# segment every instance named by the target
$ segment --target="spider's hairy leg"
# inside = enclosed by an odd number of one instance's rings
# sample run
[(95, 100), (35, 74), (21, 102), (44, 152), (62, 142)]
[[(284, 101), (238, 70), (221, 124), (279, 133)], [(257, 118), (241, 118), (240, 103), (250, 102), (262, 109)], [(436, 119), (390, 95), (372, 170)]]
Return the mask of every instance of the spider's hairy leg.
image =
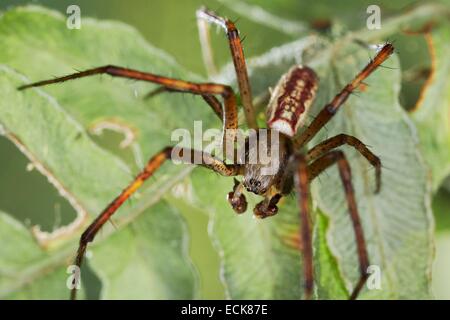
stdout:
[(312, 236), (311, 228), (309, 218), (309, 205), (308, 201), (309, 193), (309, 182), (307, 165), (305, 157), (302, 155), (298, 155), (296, 159), (298, 166), (294, 175), (294, 183), (297, 195), (298, 203), (300, 211), (300, 218), (301, 226), (300, 233), (302, 246), (304, 281), (305, 299), (311, 299), (312, 297), (314, 281), (313, 268), (313, 259)]
[(378, 52), (374, 59), (371, 60), (360, 73), (335, 96), (332, 101), (323, 107), (323, 108), (311, 123), (299, 136), (295, 138), (295, 144), (297, 148), (299, 148), (305, 145), (317, 134), (322, 127), (324, 127), (348, 98), (353, 91), (358, 88), (361, 83), (388, 58), (394, 51), (394, 46), (390, 43), (386, 43)]
[(215, 96), (211, 95), (202, 95), (203, 98), (212, 109), (214, 112), (219, 118), (219, 119), (223, 121), (223, 109), (222, 105), (218, 99)]
[(211, 83), (196, 83), (162, 76), (131, 69), (110, 65), (98, 67), (56, 78), (37, 82), (21, 86), (17, 89), (22, 90), (34, 87), (38, 87), (63, 82), (70, 80), (101, 74), (108, 74), (112, 76), (144, 81), (159, 84), (168, 91), (185, 92), (203, 96), (217, 115), (219, 113), (218, 109), (221, 105), (218, 100), (209, 97), (215, 95), (222, 95), (224, 102), (224, 107), (220, 114), (223, 120), (225, 132), (224, 133), (224, 145), (226, 145), (226, 141), (234, 142), (238, 125), (238, 120), (236, 98), (231, 87), (226, 85)]
[(209, 35), (203, 31), (207, 27), (206, 23), (216, 24), (224, 29), (227, 35), (232, 58), (237, 78), (238, 84), (247, 124), (250, 128), (257, 129), (257, 125), (252, 100), (252, 94), (248, 76), (247, 68), (242, 45), (238, 30), (235, 25), (231, 20), (224, 18), (209, 10), (203, 7), (198, 10), (197, 11), (196, 15), (199, 22), (200, 30), (200, 36), (202, 44), (203, 56), (206, 57), (205, 62), (207, 66), (212, 60), (211, 48), (209, 44)]
[(360, 272), (360, 278), (353, 290), (349, 298), (351, 300), (356, 299), (368, 277), (367, 270), (369, 263), (368, 253), (360, 218), (358, 211), (353, 187), (351, 177), (351, 169), (347, 160), (343, 152), (336, 150), (326, 154), (316, 160), (308, 166), (308, 178), (311, 181), (321, 173), (332, 165), (337, 164), (344, 189), (348, 206), (349, 212), (353, 227), (356, 241)]
[[(380, 191), (381, 183), (381, 162), (379, 158), (371, 151), (367, 147), (364, 143), (355, 137), (345, 134), (340, 134), (325, 140), (318, 144), (308, 151), (306, 156), (308, 161), (316, 159), (335, 148), (336, 148), (345, 144), (354, 147), (362, 156), (366, 158), (369, 163), (375, 168), (376, 186), (375, 192), (377, 193)], [(312, 179), (315, 177), (311, 177)]]
[[(191, 149), (176, 147), (166, 147), (150, 159), (145, 167), (123, 191), (108, 205), (83, 233), (80, 239), (76, 257), (75, 263), (80, 269), (87, 247), (88, 243), (92, 242), (98, 232), (102, 227), (121, 206), (128, 199), (142, 186), (145, 181), (153, 175), (156, 170), (160, 168), (165, 161), (169, 159), (176, 159), (188, 163), (194, 163), (196, 159), (202, 159), (200, 165), (210, 169), (224, 176), (234, 176), (240, 174), (241, 169), (239, 165), (229, 165), (207, 153), (200, 151)], [(71, 299), (76, 299), (76, 285), (71, 292)], [(79, 281), (79, 279), (74, 279), (74, 281)]]

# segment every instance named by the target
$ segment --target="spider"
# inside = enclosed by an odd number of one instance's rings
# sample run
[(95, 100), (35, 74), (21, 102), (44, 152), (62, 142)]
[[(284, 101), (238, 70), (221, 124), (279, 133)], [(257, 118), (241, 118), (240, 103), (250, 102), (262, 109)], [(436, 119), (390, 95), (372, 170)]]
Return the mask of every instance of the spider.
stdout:
[[(299, 232), (302, 245), (304, 284), (304, 298), (312, 299), (314, 286), (313, 267), (312, 233), (309, 221), (309, 185), (313, 179), (332, 165), (337, 164), (346, 198), (356, 241), (360, 273), (360, 277), (348, 298), (356, 299), (368, 277), (369, 259), (362, 227), (356, 203), (349, 163), (342, 151), (333, 149), (345, 145), (353, 147), (375, 168), (376, 184), (375, 193), (381, 189), (381, 160), (367, 148), (363, 142), (350, 135), (342, 134), (326, 139), (308, 151), (305, 146), (332, 118), (356, 88), (394, 52), (392, 43), (386, 43), (378, 51), (375, 57), (328, 103), (321, 110), (308, 126), (303, 126), (305, 117), (314, 99), (318, 84), (318, 79), (314, 71), (306, 66), (296, 65), (283, 75), (272, 92), (267, 105), (267, 131), (278, 136), (277, 143), (271, 143), (271, 139), (263, 138), (260, 134), (256, 134), (256, 143), (252, 143), (248, 136), (245, 141), (245, 150), (241, 155), (240, 161), (236, 162), (236, 154), (233, 149), (233, 163), (228, 163), (212, 154), (197, 150), (179, 147), (166, 147), (151, 158), (143, 169), (134, 179), (98, 216), (81, 235), (75, 261), (76, 266), (80, 268), (88, 245), (93, 240), (100, 229), (132, 194), (168, 160), (188, 155), (193, 159), (199, 156), (203, 160), (200, 165), (224, 176), (244, 176), (240, 182), (235, 177), (235, 184), (227, 199), (234, 211), (239, 214), (247, 210), (247, 202), (244, 193), (245, 189), (249, 192), (262, 196), (263, 200), (255, 206), (253, 212), (256, 217), (263, 218), (275, 215), (278, 211), (277, 203), (283, 197), (295, 189), (299, 208), (301, 225)], [(37, 82), (21, 86), (19, 90), (62, 82), (69, 80), (101, 74), (150, 82), (161, 86), (157, 91), (185, 92), (201, 96), (223, 123), (223, 143), (231, 142), (235, 145), (238, 125), (237, 100), (233, 89), (228, 85), (213, 83), (198, 83), (181, 80), (112, 65), (107, 65), (56, 78)], [(216, 24), (225, 30), (228, 40), (247, 126), (252, 129), (258, 129), (244, 54), (238, 30), (233, 22), (220, 16), (214, 12), (202, 7), (197, 12), (201, 43), (205, 45), (209, 41), (208, 24)], [(267, 175), (262, 172), (267, 166), (260, 163), (250, 163), (249, 158), (251, 153), (261, 143), (266, 146), (268, 154), (277, 151), (278, 161), (275, 172)], [(203, 57), (208, 70), (214, 72), (211, 57), (211, 52), (203, 47)], [(76, 285), (71, 292), (71, 298), (76, 299)], [(304, 127), (302, 131), (297, 134), (299, 127)], [(221, 96), (222, 102), (216, 96)]]

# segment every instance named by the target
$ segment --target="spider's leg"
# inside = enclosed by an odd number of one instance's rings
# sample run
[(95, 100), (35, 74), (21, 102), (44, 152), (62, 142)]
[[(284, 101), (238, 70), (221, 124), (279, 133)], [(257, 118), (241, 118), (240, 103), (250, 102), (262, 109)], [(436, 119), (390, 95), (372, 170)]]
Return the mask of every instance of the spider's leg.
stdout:
[(348, 162), (343, 152), (335, 150), (326, 154), (316, 160), (308, 166), (308, 177), (310, 181), (332, 165), (337, 163), (340, 175), (344, 188), (350, 216), (356, 240), (360, 272), (360, 278), (349, 298), (351, 300), (356, 299), (368, 277), (367, 270), (369, 263), (368, 253), (360, 218), (358, 211), (353, 187), (351, 179), (351, 170)]
[(223, 109), (222, 105), (218, 99), (215, 96), (211, 95), (202, 95), (203, 98), (213, 110), (218, 117), (222, 120), (223, 120)]
[(312, 297), (314, 281), (313, 268), (313, 259), (312, 236), (309, 218), (309, 206), (308, 202), (309, 192), (309, 184), (307, 164), (303, 155), (297, 156), (298, 166), (296, 171), (294, 174), (294, 182), (297, 195), (298, 203), (300, 210), (300, 217), (301, 227), (300, 231), (302, 246), (303, 263), (304, 263), (303, 269), (304, 277), (305, 299), (311, 299)]
[[(240, 165), (229, 165), (214, 157), (207, 153), (195, 150), (176, 147), (166, 147), (150, 159), (145, 167), (123, 191), (111, 202), (83, 233), (80, 239), (76, 257), (75, 263), (80, 269), (87, 247), (88, 243), (93, 241), (97, 233), (101, 228), (129, 197), (137, 191), (147, 179), (151, 177), (157, 169), (159, 169), (164, 162), (169, 159), (175, 159), (190, 163), (195, 163), (194, 159), (201, 159), (200, 165), (210, 169), (224, 176), (232, 176), (240, 174)], [(75, 299), (77, 290), (75, 285), (71, 292), (71, 299)], [(79, 279), (74, 279), (74, 282), (79, 281)]]
[[(224, 18), (205, 8), (200, 8), (197, 12), (197, 18), (199, 22), (200, 30), (200, 37), (202, 44), (203, 55), (207, 66), (212, 63), (212, 55), (211, 48), (209, 44), (209, 35), (204, 32), (207, 23), (215, 24), (223, 28), (227, 35), (230, 49), (237, 78), (239, 89), (247, 123), (250, 128), (257, 129), (257, 125), (252, 100), (252, 96), (243, 49), (239, 33), (234, 23), (228, 19)], [(206, 68), (211, 68), (211, 64), (210, 66)]]
[[(158, 84), (170, 91), (182, 92), (186, 92), (203, 96), (205, 100), (209, 103), (217, 115), (219, 106), (217, 99), (205, 98), (205, 96), (221, 95), (224, 100), (224, 107), (221, 113), (223, 120), (225, 132), (224, 135), (224, 146), (226, 141), (234, 142), (238, 125), (236, 98), (231, 87), (225, 85), (212, 83), (197, 83), (166, 77), (131, 69), (111, 65), (107, 65), (52, 79), (37, 82), (21, 86), (17, 89), (22, 90), (33, 87), (38, 87), (70, 80), (85, 77), (101, 74), (108, 74), (112, 76), (145, 81)], [(214, 105), (209, 101), (213, 101)]]
[(299, 136), (295, 138), (295, 144), (297, 148), (306, 145), (317, 133), (336, 113), (341, 106), (348, 98), (353, 91), (358, 88), (361, 83), (375, 70), (393, 53), (394, 49), (393, 45), (389, 43), (386, 43), (377, 54), (374, 59), (370, 61), (360, 73), (336, 95), (331, 102), (326, 105), (325, 106), (311, 123)]
[(307, 161), (313, 160), (320, 157), (333, 149), (345, 144), (354, 147), (362, 156), (366, 158), (369, 163), (375, 168), (376, 184), (376, 188), (375, 192), (378, 193), (380, 189), (381, 185), (381, 162), (379, 158), (374, 153), (370, 151), (364, 143), (355, 137), (345, 134), (340, 134), (325, 140), (315, 146), (307, 152)]
[(171, 90), (163, 86), (160, 86), (155, 89), (148, 92), (143, 98), (145, 100), (149, 99), (162, 93), (169, 92), (174, 92), (174, 90)]

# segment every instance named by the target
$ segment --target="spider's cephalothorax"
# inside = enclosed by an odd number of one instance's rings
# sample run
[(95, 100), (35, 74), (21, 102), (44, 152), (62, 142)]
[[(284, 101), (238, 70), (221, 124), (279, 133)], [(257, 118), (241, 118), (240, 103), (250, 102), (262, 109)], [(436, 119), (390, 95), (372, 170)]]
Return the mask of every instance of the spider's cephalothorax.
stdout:
[(258, 195), (264, 195), (273, 191), (277, 191), (281, 192), (284, 189), (282, 183), (290, 157), (293, 153), (293, 148), (292, 141), (282, 134), (275, 130), (263, 130), (263, 135), (260, 130), (255, 135), (256, 138), (252, 141), (252, 137), (246, 139), (245, 147), (245, 151), (242, 162), (243, 177), (242, 182), (244, 186), (248, 191)]
[[(197, 17), (205, 64), (210, 75), (216, 73), (209, 41), (208, 24), (217, 24), (226, 31), (237, 78), (242, 103), (248, 127), (257, 131), (247, 138), (240, 160), (229, 164), (201, 150), (173, 147), (166, 147), (151, 158), (141, 172), (104, 210), (91, 224), (81, 236), (75, 264), (80, 267), (89, 242), (93, 241), (97, 233), (122, 204), (169, 158), (190, 152), (192, 159), (203, 159), (200, 165), (226, 176), (243, 176), (241, 183), (236, 178), (233, 191), (228, 194), (228, 199), (236, 213), (244, 213), (248, 207), (243, 192), (246, 190), (265, 197), (253, 210), (255, 215), (262, 218), (274, 215), (278, 210), (276, 205), (281, 197), (293, 189), (296, 191), (301, 219), (300, 235), (303, 254), (305, 298), (311, 298), (313, 290), (313, 256), (308, 202), (310, 182), (322, 172), (334, 164), (338, 167), (348, 206), (350, 219), (353, 226), (361, 274), (350, 295), (351, 300), (357, 297), (367, 279), (366, 271), (369, 265), (368, 255), (351, 179), (351, 169), (344, 153), (334, 148), (345, 145), (355, 148), (376, 170), (376, 192), (380, 190), (381, 162), (357, 137), (341, 134), (327, 139), (305, 152), (306, 145), (332, 118), (354, 90), (360, 86), (366, 78), (394, 52), (392, 44), (386, 43), (378, 51), (376, 56), (327, 104), (320, 111), (301, 133), (297, 133), (300, 126), (305, 123), (305, 116), (313, 101), (318, 84), (317, 77), (312, 70), (304, 66), (294, 66), (283, 76), (273, 90), (267, 109), (267, 128), (265, 135), (258, 131), (246, 65), (239, 34), (233, 22), (203, 8), (197, 10)], [(214, 83), (198, 83), (176, 79), (116, 66), (108, 65), (57, 78), (20, 86), (19, 90), (105, 73), (113, 76), (150, 82), (162, 86), (155, 91), (187, 92), (201, 96), (223, 122), (225, 139), (230, 138), (235, 139), (234, 133), (238, 127), (236, 98), (232, 88), (226, 85)], [(73, 283), (72, 298), (75, 298), (78, 283)], [(79, 281), (79, 277), (74, 277), (74, 282)], [(217, 96), (222, 96), (223, 102), (219, 100)]]

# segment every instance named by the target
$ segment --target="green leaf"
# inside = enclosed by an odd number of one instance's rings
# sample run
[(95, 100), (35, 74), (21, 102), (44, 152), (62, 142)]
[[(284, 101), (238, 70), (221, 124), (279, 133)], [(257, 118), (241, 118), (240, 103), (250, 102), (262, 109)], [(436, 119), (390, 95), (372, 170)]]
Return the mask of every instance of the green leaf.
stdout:
[[(170, 132), (175, 128), (198, 119), (208, 120), (215, 116), (196, 99), (187, 99), (180, 95), (160, 95), (149, 101), (143, 101), (142, 96), (152, 89), (152, 85), (105, 77), (95, 77), (23, 92), (16, 91), (17, 86), (33, 81), (74, 72), (74, 68), (84, 69), (107, 64), (115, 64), (183, 78), (198, 78), (184, 70), (165, 54), (147, 44), (135, 30), (120, 23), (102, 22), (84, 18), (82, 30), (70, 30), (66, 28), (64, 17), (58, 13), (33, 6), (14, 9), (3, 14), (0, 20), (0, 36), (5, 46), (0, 55), (0, 93), (2, 97), (0, 104), (0, 122), (2, 131), (58, 189), (78, 211), (78, 218), (73, 224), (52, 234), (37, 232), (38, 240), (49, 248), (59, 247), (48, 253), (57, 257), (66, 246), (70, 247), (70, 256), (63, 254), (61, 264), (71, 259), (76, 247), (75, 242), (80, 232), (91, 218), (96, 215), (127, 185), (146, 159), (170, 143)], [(159, 199), (164, 192), (173, 184), (173, 180), (186, 174), (186, 169), (174, 166), (162, 170), (131, 204), (127, 204), (119, 212), (115, 221), (118, 226), (126, 225)], [(155, 296), (177, 298), (192, 297), (195, 290), (191, 263), (180, 252), (183, 237), (174, 233), (174, 240), (179, 244), (167, 247), (168, 255), (178, 256), (171, 261), (179, 270), (181, 282), (176, 290), (169, 282), (164, 286), (160, 285)], [(126, 152), (133, 153), (132, 161), (125, 162), (120, 153), (116, 154), (93, 141), (94, 131), (115, 124), (132, 138)], [(103, 292), (104, 296), (124, 297), (130, 286), (103, 272), (102, 280), (114, 284), (114, 292)], [(167, 218), (174, 229), (183, 233), (180, 220)], [(11, 288), (6, 277), (0, 277), (0, 288)], [(152, 290), (150, 284), (137, 277), (133, 281)], [(27, 267), (34, 265), (32, 256), (23, 256)], [(49, 271), (38, 267), (36, 278), (42, 277)], [(160, 272), (161, 279), (167, 270), (152, 268), (154, 275)], [(158, 243), (158, 236), (146, 235), (150, 241)], [(133, 234), (138, 242), (141, 237), (138, 232)], [(112, 246), (105, 241), (101, 248)], [(17, 283), (16, 290), (22, 290), (21, 284)], [(66, 239), (70, 240), (68, 244), (60, 243)], [(104, 232), (102, 236), (106, 236), (111, 232)], [(101, 270), (93, 270), (100, 275)], [(60, 278), (62, 284), (66, 278)]]
[(430, 168), (433, 181), (433, 189), (437, 190), (447, 176), (450, 175), (450, 62), (448, 58), (450, 54), (450, 24), (446, 24), (433, 30), (427, 37), (432, 63), (432, 70), (430, 76), (422, 90), (421, 97), (411, 115), (418, 129), (421, 145), (425, 157)]
[(147, 210), (137, 219), (128, 226), (96, 245), (89, 262), (98, 275), (103, 285), (101, 298), (106, 299), (192, 299), (196, 297), (193, 290), (196, 286), (191, 269), (185, 263), (190, 260), (187, 254), (187, 234), (184, 223), (180, 218), (180, 213), (172, 207), (166, 201), (162, 201)]
[[(255, 21), (261, 26), (266, 26), (282, 33), (297, 37), (306, 35), (309, 30), (309, 26), (305, 23), (300, 21), (298, 14), (293, 14), (293, 9), (299, 9), (299, 4), (295, 0), (291, 1), (291, 0), (276, 3), (268, 1), (253, 1), (231, 0), (227, 1), (219, 0), (223, 5), (234, 11), (235, 14), (245, 16), (245, 18)], [(290, 15), (285, 15), (286, 11), (290, 12)], [(309, 9), (312, 4), (308, 4)], [(245, 11), (245, 15), (241, 14)]]
[(28, 230), (19, 222), (15, 220), (8, 214), (0, 212), (0, 240), (4, 245), (0, 246), (0, 296), (5, 299), (55, 299), (68, 298), (69, 291), (66, 286), (65, 282), (68, 276), (66, 273), (66, 266), (67, 250), (62, 250), (58, 253), (52, 252), (48, 253), (42, 250), (36, 243)]
[(348, 295), (344, 281), (339, 271), (339, 267), (335, 258), (330, 250), (328, 245), (327, 234), (329, 223), (328, 219), (321, 212), (317, 211), (315, 225), (316, 228), (314, 233), (315, 237), (314, 241), (315, 255), (314, 261), (316, 270), (315, 271), (317, 290), (317, 295), (322, 299), (347, 299)]
[[(444, 18), (448, 12), (448, 0), (411, 4), (411, 0), (400, 0), (396, 1), (384, 0), (378, 0), (375, 4), (372, 0), (354, 1), (341, 1), (325, 0), (313, 2), (302, 2), (295, 0), (281, 0), (277, 1), (263, 0), (218, 0), (225, 6), (234, 11), (235, 14), (254, 21), (260, 24), (289, 35), (300, 37), (311, 33), (314, 27), (318, 33), (322, 27), (330, 24), (333, 35), (342, 36), (345, 29), (363, 34), (369, 37), (361, 37), (362, 40), (367, 41), (377, 34), (391, 35), (400, 31), (419, 26), (423, 23), (429, 22), (431, 17), (436, 20)], [(370, 5), (376, 5), (380, 8), (382, 28), (378, 29), (367, 29), (367, 19), (374, 13), (366, 11)], [(390, 28), (395, 24), (395, 29)], [(330, 35), (327, 31), (325, 34)]]
[(446, 233), (440, 233), (436, 235), (436, 259), (433, 268), (433, 291), (437, 299), (444, 300), (448, 300), (450, 297), (450, 289), (448, 275), (448, 271), (450, 268), (450, 260), (448, 256), (448, 253), (450, 249), (450, 235), (447, 231)]

